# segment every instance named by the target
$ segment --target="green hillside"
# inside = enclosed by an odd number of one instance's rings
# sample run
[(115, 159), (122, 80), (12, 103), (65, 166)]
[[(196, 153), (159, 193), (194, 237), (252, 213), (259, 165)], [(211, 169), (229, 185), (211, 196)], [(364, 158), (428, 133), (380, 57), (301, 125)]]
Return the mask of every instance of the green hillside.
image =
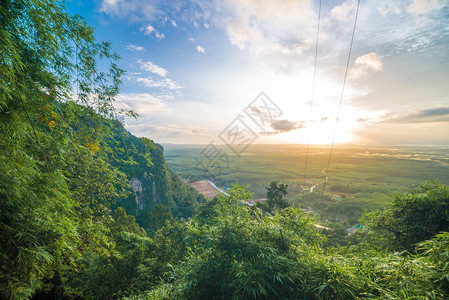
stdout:
[(112, 166), (126, 174), (130, 184), (129, 196), (125, 199), (118, 200), (117, 205), (125, 207), (128, 213), (136, 216), (138, 223), (144, 226), (149, 211), (155, 206), (159, 204), (169, 207), (173, 216), (186, 218), (192, 216), (197, 210), (200, 202), (204, 202), (205, 198), (194, 189), (180, 179), (180, 177), (173, 173), (166, 164), (164, 154), (164, 148), (150, 140), (136, 137), (124, 129), (122, 124), (115, 122), (109, 122), (112, 133), (105, 143), (105, 147)]

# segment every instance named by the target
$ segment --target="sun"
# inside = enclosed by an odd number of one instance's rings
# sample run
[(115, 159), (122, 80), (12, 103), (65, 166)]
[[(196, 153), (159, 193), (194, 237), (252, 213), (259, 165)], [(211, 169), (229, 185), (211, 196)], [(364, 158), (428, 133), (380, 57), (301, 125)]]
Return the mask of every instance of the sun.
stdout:
[(298, 129), (284, 133), (279, 135), (279, 140), (285, 143), (304, 144), (327, 145), (334, 143), (336, 144), (347, 143), (357, 143), (359, 140), (357, 133), (361, 131), (363, 125), (359, 120), (365, 117), (366, 113), (350, 107), (347, 107), (340, 112), (337, 123), (337, 114), (328, 109), (316, 109), (315, 112), (301, 116), (301, 118), (306, 121), (302, 121)]
[(354, 142), (356, 138), (349, 128), (343, 124), (339, 124), (335, 128), (335, 122), (326, 122), (316, 122), (305, 125), (305, 127), (283, 134), (282, 139), (287, 143), (309, 144), (322, 145), (331, 144), (332, 142), (337, 143), (347, 143)]

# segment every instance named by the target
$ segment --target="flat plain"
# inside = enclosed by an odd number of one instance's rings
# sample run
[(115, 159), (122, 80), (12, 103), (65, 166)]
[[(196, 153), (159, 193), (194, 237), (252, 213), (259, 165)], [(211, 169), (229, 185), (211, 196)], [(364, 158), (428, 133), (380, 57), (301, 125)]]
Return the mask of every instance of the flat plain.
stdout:
[(294, 205), (315, 212), (321, 219), (350, 225), (356, 223), (363, 212), (381, 208), (392, 199), (395, 193), (406, 192), (425, 182), (438, 179), (440, 183), (449, 184), (449, 146), (370, 146), (338, 145), (334, 147), (330, 157), (330, 146), (282, 145), (270, 145), (252, 144), (242, 153), (238, 155), (233, 153), (224, 145), (211, 147), (206, 145), (180, 145), (168, 144), (164, 146), (167, 163), (173, 171), (185, 179), (193, 180), (202, 179), (211, 179), (218, 187), (227, 188), (237, 182), (243, 185), (247, 185), (249, 190), (254, 193), (254, 198), (265, 198), (266, 188), (273, 180), (288, 184), (288, 200)]

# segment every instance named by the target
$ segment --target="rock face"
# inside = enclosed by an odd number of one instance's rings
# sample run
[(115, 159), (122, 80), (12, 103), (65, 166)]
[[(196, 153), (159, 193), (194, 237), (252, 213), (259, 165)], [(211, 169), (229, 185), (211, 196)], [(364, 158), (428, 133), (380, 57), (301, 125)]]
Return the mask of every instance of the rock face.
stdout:
[(142, 186), (142, 182), (138, 179), (134, 177), (130, 180), (129, 184), (134, 194), (137, 208), (136, 213), (137, 215), (138, 213), (138, 211), (143, 209), (143, 207), (144, 203), (139, 199), (138, 195), (142, 193), (143, 189)]
[(189, 185), (185, 183), (175, 174), (169, 169), (166, 163), (164, 155), (164, 150), (162, 146), (144, 138), (139, 138), (126, 131), (121, 124), (116, 124), (113, 129), (113, 138), (110, 142), (115, 149), (123, 149), (121, 157), (115, 165), (128, 176), (131, 189), (128, 198), (122, 200), (117, 204), (124, 207), (128, 213), (136, 215), (137, 219), (143, 219), (152, 208), (157, 204), (161, 204), (170, 207), (173, 215), (179, 217), (188, 217), (192, 215), (198, 207), (198, 203), (205, 201), (205, 198)]

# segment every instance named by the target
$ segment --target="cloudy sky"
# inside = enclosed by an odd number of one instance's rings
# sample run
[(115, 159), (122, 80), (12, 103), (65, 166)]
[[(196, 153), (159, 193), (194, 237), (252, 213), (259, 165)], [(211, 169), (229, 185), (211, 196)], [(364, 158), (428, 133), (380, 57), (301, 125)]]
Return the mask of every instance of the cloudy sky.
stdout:
[[(121, 67), (126, 70), (120, 95), (116, 99), (117, 108), (134, 109), (139, 115), (138, 120), (126, 119), (127, 129), (138, 136), (146, 136), (160, 143), (219, 143), (225, 140), (230, 129), (245, 130), (260, 143), (305, 143), (330, 144), (335, 135), (335, 142), (370, 144), (449, 144), (449, 0), (361, 0), (345, 87), (343, 85), (358, 1), (322, 1), (321, 14), (318, 0), (193, 0), (187, 1), (133, 0), (71, 1), (67, 2), (68, 9), (83, 16), (96, 30), (97, 40), (109, 40), (121, 57)], [(318, 20), (320, 23), (317, 49), (317, 38)]]

